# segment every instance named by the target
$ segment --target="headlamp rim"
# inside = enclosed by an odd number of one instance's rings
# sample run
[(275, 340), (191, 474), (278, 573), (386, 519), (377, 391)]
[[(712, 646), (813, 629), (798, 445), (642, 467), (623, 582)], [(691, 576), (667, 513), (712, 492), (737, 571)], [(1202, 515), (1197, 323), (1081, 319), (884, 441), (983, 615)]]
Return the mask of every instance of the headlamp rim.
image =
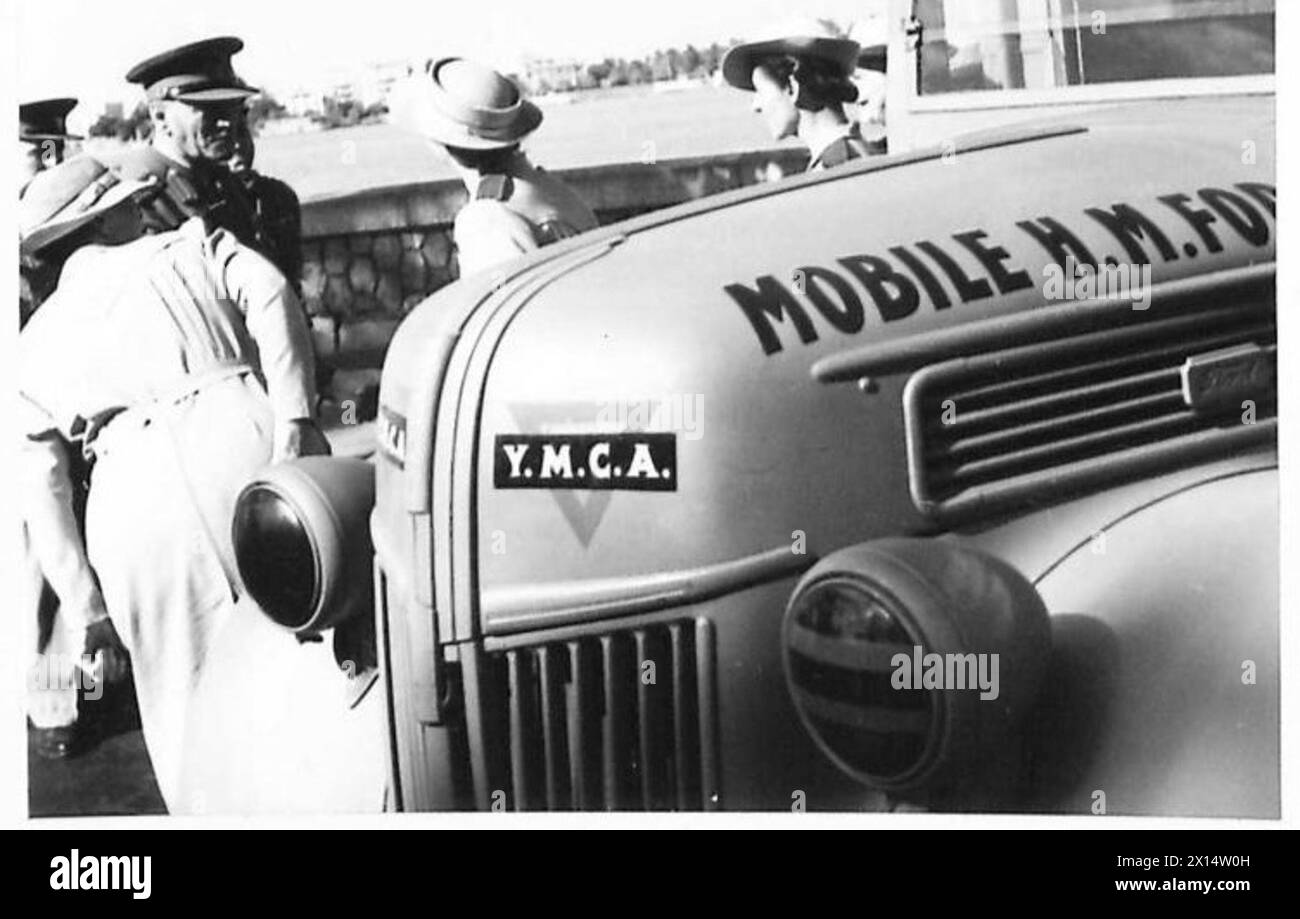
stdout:
[(885, 792), (906, 790), (924, 784), (944, 760), (949, 743), (949, 712), (942, 693), (931, 689), (925, 690), (932, 722), (922, 752), (906, 770), (893, 776), (880, 776), (865, 771), (851, 763), (838, 753), (822, 735), (798, 700), (794, 687), (788, 634), (794, 620), (797, 607), (817, 591), (844, 584), (880, 604), (907, 634), (911, 644), (926, 647), (920, 637), (922, 633), (907, 606), (894, 592), (878, 582), (850, 569), (835, 568), (814, 574), (795, 588), (787, 605), (781, 628), (782, 664), (788, 693), (799, 720), (814, 743), (841, 771), (870, 788)]
[[(290, 509), (299, 528), (304, 534), (311, 551), (312, 571), (312, 595), (308, 610), (308, 615), (296, 624), (285, 623), (268, 611), (262, 602), (251, 593), (241, 570), (240, 579), (245, 591), (256, 602), (264, 615), (281, 627), (295, 632), (310, 631), (309, 627), (320, 615), (325, 586), (321, 549), (315, 528), (308, 525), (308, 518), (301, 505), (288, 490), (269, 478), (258, 478), (244, 487), (237, 498), (236, 505), (235, 524), (239, 521), (238, 509), (253, 492), (261, 490), (284, 503)], [(236, 525), (235, 539), (236, 545), (236, 559), (238, 562), (238, 529)]]

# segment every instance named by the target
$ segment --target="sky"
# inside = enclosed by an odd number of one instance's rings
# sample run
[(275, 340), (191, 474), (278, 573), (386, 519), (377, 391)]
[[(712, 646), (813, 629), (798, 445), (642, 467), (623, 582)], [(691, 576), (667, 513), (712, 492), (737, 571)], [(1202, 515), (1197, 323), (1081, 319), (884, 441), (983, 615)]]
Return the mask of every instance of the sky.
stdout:
[(71, 123), (90, 123), (106, 101), (133, 101), (140, 96), (121, 80), (126, 70), (139, 60), (177, 44), (215, 35), (234, 34), (244, 38), (247, 48), (235, 58), (237, 71), (250, 83), (284, 93), (298, 85), (316, 85), (361, 63), (456, 54), (481, 58), (504, 70), (513, 69), (524, 56), (589, 59), (638, 56), (660, 48), (748, 37), (764, 27), (794, 17), (830, 17), (843, 24), (870, 17), (886, 0), (604, 0), (479, 0), (470, 4), (443, 0), (318, 0), (308, 3), (279, 0), (234, 0), (205, 4), (191, 0), (0, 0), (13, 3), (17, 52), (16, 86), (20, 99), (72, 94), (84, 100)]

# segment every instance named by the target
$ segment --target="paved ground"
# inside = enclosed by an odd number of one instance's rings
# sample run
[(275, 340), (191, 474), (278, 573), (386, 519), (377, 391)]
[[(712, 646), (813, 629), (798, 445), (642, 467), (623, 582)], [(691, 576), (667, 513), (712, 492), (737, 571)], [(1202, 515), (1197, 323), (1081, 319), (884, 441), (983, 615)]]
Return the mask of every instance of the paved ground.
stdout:
[[(103, 698), (89, 707), (87, 722), (95, 726), (86, 750), (74, 758), (54, 761), (44, 759), (36, 754), (34, 731), (28, 726), (29, 811), (32, 817), (86, 815), (163, 814), (167, 813), (154, 778), (141, 730), (133, 691), (128, 681), (118, 686), (107, 686)], [(365, 455), (373, 450), (374, 423), (326, 427), (335, 455)]]
[(92, 706), (93, 711), (86, 721), (95, 725), (95, 735), (88, 750), (73, 758), (55, 761), (43, 759), (37, 755), (34, 744), (35, 732), (28, 726), (29, 813), (34, 817), (82, 815), (161, 814), (167, 813), (155, 782), (141, 732), (133, 693), (129, 683), (106, 688), (104, 697)]

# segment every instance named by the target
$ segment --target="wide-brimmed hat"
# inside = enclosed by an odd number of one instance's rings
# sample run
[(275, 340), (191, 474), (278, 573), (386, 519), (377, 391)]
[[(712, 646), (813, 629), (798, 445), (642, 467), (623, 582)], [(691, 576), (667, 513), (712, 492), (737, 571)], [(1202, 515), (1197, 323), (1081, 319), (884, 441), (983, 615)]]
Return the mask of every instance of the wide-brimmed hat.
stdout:
[(81, 136), (68, 133), (66, 126), (66, 118), (79, 101), (74, 98), (55, 98), (22, 103), (19, 107), (19, 139), (28, 142), (38, 142), (46, 140), (82, 140)]
[(753, 91), (752, 74), (755, 66), (767, 57), (786, 54), (821, 59), (836, 65), (845, 76), (852, 74), (857, 65), (860, 47), (856, 41), (838, 36), (825, 24), (815, 19), (802, 19), (780, 24), (765, 31), (763, 35), (733, 47), (724, 56), (722, 63), (723, 78), (731, 85), (744, 90)]
[(165, 51), (137, 64), (126, 74), (126, 81), (142, 85), (149, 100), (175, 100), (191, 103), (221, 102), (244, 99), (257, 94), (261, 91), (247, 85), (235, 74), (231, 58), (244, 47), (243, 41), (235, 37), (226, 36), (198, 41)]
[(82, 155), (38, 173), (26, 187), (20, 199), (18, 209), (21, 250), (25, 254), (31, 255), (78, 229), (114, 207), (155, 184), (152, 180), (123, 179), (98, 160), (88, 155)]
[(888, 29), (884, 17), (876, 17), (855, 25), (852, 31), (853, 39), (859, 43), (860, 50), (856, 64), (858, 69), (874, 70), (884, 74), (887, 70), (888, 48)]
[(408, 129), (447, 146), (477, 150), (499, 149), (517, 144), (540, 125), (544, 115), (538, 107), (526, 99), (512, 82), (491, 68), (462, 58), (446, 58), (428, 63), (423, 73), (412, 78), (403, 89), (396, 111), (397, 121)]

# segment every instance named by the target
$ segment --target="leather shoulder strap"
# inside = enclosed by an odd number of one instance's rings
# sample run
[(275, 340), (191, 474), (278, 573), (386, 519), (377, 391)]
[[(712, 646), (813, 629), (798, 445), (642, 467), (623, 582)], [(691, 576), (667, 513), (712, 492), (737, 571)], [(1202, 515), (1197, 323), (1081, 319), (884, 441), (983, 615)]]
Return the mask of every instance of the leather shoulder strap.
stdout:
[(830, 145), (824, 152), (821, 158), (821, 162), (825, 167), (829, 168), (844, 164), (853, 158), (854, 152), (846, 138), (840, 138)]
[(817, 168), (832, 168), (854, 160), (869, 156), (871, 152), (869, 148), (859, 135), (852, 133), (833, 141), (809, 166), (809, 170)]
[(475, 200), (494, 200), (502, 202), (508, 201), (514, 190), (514, 181), (509, 175), (501, 174), (483, 176), (475, 193)]

